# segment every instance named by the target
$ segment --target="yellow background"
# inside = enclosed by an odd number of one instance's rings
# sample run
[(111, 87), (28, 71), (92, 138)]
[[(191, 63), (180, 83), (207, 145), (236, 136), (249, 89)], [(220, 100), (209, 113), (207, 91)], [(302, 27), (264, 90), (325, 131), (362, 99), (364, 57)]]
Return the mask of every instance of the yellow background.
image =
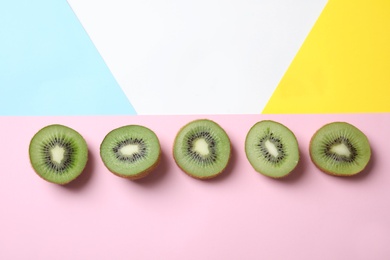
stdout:
[(353, 113), (376, 112), (390, 112), (390, 104), (389, 100), (390, 88), (390, 0), (377, 1), (351, 1), (331, 0), (327, 4), (319, 18), (279, 84), (262, 113)]

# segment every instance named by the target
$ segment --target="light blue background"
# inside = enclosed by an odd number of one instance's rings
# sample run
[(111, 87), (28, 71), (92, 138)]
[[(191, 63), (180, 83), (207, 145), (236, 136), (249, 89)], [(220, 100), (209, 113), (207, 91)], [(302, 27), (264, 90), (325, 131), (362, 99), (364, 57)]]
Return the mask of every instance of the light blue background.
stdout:
[(65, 0), (41, 0), (37, 1), (25, 0), (9, 1), (1, 0), (0, 9), (0, 115), (101, 115), (124, 114), (137, 114), (106, 65), (68, 4)]

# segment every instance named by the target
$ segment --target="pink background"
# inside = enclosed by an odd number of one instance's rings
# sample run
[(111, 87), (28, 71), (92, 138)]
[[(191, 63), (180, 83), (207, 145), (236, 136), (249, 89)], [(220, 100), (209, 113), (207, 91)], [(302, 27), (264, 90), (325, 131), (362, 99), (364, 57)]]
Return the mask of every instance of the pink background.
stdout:
[[(19, 117), (1, 117), (0, 154), (1, 171), (0, 176), (0, 259), (278, 259), (390, 259), (390, 159), (389, 152), (390, 114), (358, 114), (338, 115), (241, 115), (195, 116)], [(215, 179), (207, 181), (196, 180), (182, 173), (175, 164), (171, 155), (173, 140), (180, 127), (192, 119), (209, 118), (220, 124), (230, 136), (233, 147), (232, 161), (224, 174)], [(30, 139), (42, 126), (58, 123), (72, 127), (84, 136), (90, 148), (90, 158), (85, 172), (72, 183), (66, 186), (60, 186), (46, 182), (35, 174), (29, 164), (28, 147)], [(359, 175), (351, 178), (343, 178), (326, 175), (315, 168), (308, 155), (308, 144), (313, 133), (324, 124), (333, 121), (346, 121), (360, 128), (369, 138), (374, 153), (367, 169)], [(138, 181), (130, 181), (113, 175), (103, 165), (99, 156), (100, 142), (111, 129), (128, 124), (141, 124), (154, 130), (160, 139), (163, 152), (162, 161), (157, 170), (146, 178)], [(246, 133), (253, 124), (262, 119), (276, 120), (288, 126), (297, 136), (301, 153), (301, 162), (293, 174), (283, 180), (274, 180), (256, 173), (245, 158), (244, 143)]]

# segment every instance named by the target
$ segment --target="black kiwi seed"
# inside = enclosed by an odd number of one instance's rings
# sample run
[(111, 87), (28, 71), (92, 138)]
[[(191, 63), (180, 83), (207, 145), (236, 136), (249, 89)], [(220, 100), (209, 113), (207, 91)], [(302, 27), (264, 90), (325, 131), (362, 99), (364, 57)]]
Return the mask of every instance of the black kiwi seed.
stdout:
[(245, 143), (245, 151), (248, 160), (254, 169), (258, 172), (269, 177), (276, 178), (286, 177), (297, 165), (300, 157), (299, 152), (297, 139), (290, 129), (283, 125), (277, 122), (269, 120), (263, 120), (252, 126), (247, 135)]
[(173, 149), (173, 155), (176, 163), (184, 172), (193, 177), (200, 179), (209, 179), (217, 176), (225, 169), (229, 161), (231, 153), (231, 144), (228, 136), (224, 130), (216, 123), (207, 119), (199, 119), (191, 122), (182, 127), (176, 136)]
[[(130, 138), (118, 142), (116, 146), (112, 148), (112, 150), (115, 154), (116, 158), (121, 161), (133, 163), (144, 158), (147, 154), (147, 147), (145, 141), (141, 139), (135, 138), (136, 139)], [(119, 151), (124, 147), (129, 145), (137, 145), (138, 147), (138, 152), (136, 152), (128, 156), (125, 156)]]
[(100, 155), (105, 166), (113, 173), (118, 176), (134, 180), (147, 176), (152, 170), (156, 168), (160, 160), (161, 150), (159, 141), (157, 136), (151, 129), (138, 125), (127, 125), (114, 129), (107, 134), (101, 144), (100, 149)]
[(357, 127), (345, 122), (332, 122), (321, 127), (313, 136), (310, 142), (310, 156), (312, 161), (319, 169), (328, 174), (340, 176), (352, 176), (362, 171), (367, 165), (371, 156), (371, 148), (367, 137)]
[(30, 161), (33, 168), (38, 175), (47, 181), (58, 184), (65, 184), (70, 182), (75, 179), (81, 174), (85, 167), (88, 159), (88, 150), (86, 142), (80, 134), (71, 128), (61, 125), (56, 124), (44, 127), (35, 134), (30, 143), (29, 152)]

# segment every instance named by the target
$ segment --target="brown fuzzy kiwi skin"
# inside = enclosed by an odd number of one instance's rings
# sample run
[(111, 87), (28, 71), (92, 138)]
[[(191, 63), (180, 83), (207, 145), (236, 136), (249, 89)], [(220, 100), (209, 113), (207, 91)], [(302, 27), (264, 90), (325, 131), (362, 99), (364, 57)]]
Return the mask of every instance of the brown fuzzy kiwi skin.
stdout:
[(177, 163), (176, 159), (174, 159), (178, 167), (185, 173), (189, 176), (199, 180), (206, 180), (213, 179), (221, 175), (226, 169), (229, 164), (231, 157), (232, 148), (230, 144), (230, 152), (229, 156), (228, 163), (225, 168), (224, 168), (219, 172), (213, 175), (201, 177), (190, 173), (186, 171)]
[[(310, 157), (313, 164), (320, 170), (325, 173), (329, 175), (340, 177), (350, 177), (355, 176), (362, 172), (367, 166), (367, 164), (361, 171), (351, 174), (338, 174), (327, 170), (317, 164), (316, 163), (313, 159), (310, 153)], [(311, 146), (311, 141), (310, 144)]]
[(157, 168), (161, 160), (161, 147), (160, 149), (158, 158), (155, 163), (148, 168), (143, 171), (136, 174), (130, 176), (121, 174), (110, 170), (110, 169), (107, 168), (110, 172), (119, 177), (124, 178), (131, 180), (137, 180), (143, 178), (147, 176), (153, 171)]
[[(89, 150), (87, 150), (87, 156), (85, 166), (81, 173), (76, 177), (75, 178), (68, 181), (59, 183), (60, 182), (53, 182), (49, 180), (44, 178), (39, 174), (38, 173), (33, 166), (30, 159), (30, 165), (32, 169), (33, 169), (37, 176), (43, 180), (47, 181), (47, 182), (59, 185), (64, 186), (74, 181), (80, 177), (85, 170), (85, 168), (88, 164), (89, 156)], [(31, 138), (29, 147), (31, 147), (31, 143), (34, 138), (37, 134), (39, 132), (35, 133), (33, 137)], [(49, 126), (43, 127), (45, 128), (50, 126), (52, 125), (47, 125)], [(86, 144), (84, 137), (83, 137), (85, 144)], [(58, 125), (63, 126), (59, 124), (58, 124)], [(56, 124), (52, 124), (55, 125), (57, 125)], [(41, 131), (43, 129), (42, 127)], [(72, 130), (74, 130), (73, 128)]]
[[(311, 150), (312, 146), (312, 142), (314, 138), (320, 129), (325, 126), (334, 123), (347, 123), (345, 122), (333, 122), (324, 125), (317, 130), (313, 135), (310, 141), (309, 146), (309, 152), (310, 158), (312, 162), (318, 169), (327, 174), (332, 176), (341, 177), (352, 177), (357, 175), (362, 172), (366, 168), (368, 164), (360, 171), (352, 174), (338, 174), (327, 170), (322, 167), (315, 162), (312, 157), (312, 153)], [(369, 162), (371, 159), (371, 152), (370, 155)], [(347, 124), (349, 124), (348, 122)]]
[[(256, 170), (252, 167), (255, 172), (259, 173), (264, 176), (268, 177), (272, 179), (278, 180), (279, 179), (283, 179), (285, 178), (291, 174), (291, 172), (293, 172), (296, 167), (295, 165), (294, 170), (293, 168), (290, 172), (283, 176), (277, 177), (271, 176), (264, 174), (263, 173)], [(248, 157), (247, 153), (245, 152), (247, 157)], [(250, 162), (249, 163), (250, 165)]]
[[(53, 182), (44, 178), (39, 174), (37, 173), (31, 163), (30, 161), (31, 168), (33, 168), (33, 169), (36, 174), (37, 175), (43, 180), (47, 181), (47, 182), (63, 186), (68, 184), (74, 181), (80, 177), (80, 175), (84, 172), (81, 172), (77, 177), (66, 182), (59, 183)], [(86, 166), (88, 163), (88, 156), (90, 155), (87, 155), (87, 157)], [(84, 170), (83, 171), (86, 169), (84, 167)]]
[[(301, 155), (299, 149), (299, 143), (294, 133), (294, 138), (298, 145), (298, 161), (294, 168), (293, 169), (292, 168), (290, 172), (283, 176), (279, 177), (270, 177), (276, 179), (281, 179), (285, 178), (291, 174), (298, 166), (301, 160)], [(292, 132), (289, 128), (288, 129)]]
[[(229, 141), (229, 149), (230, 147), (229, 154), (228, 162), (226, 165), (221, 171), (213, 175), (209, 176), (205, 176), (203, 177), (192, 174), (186, 171), (178, 164), (174, 155), (174, 146), (172, 149), (172, 155), (177, 166), (185, 173), (189, 176), (196, 179), (201, 180), (206, 180), (213, 179), (221, 175), (229, 165), (232, 154), (232, 146), (230, 138), (227, 134), (226, 132), (225, 132)], [(189, 124), (189, 123), (180, 128), (180, 130), (176, 133), (179, 133), (183, 128)], [(177, 137), (178, 136), (177, 134), (174, 140), (174, 143), (176, 143)], [(206, 120), (210, 121), (212, 120), (206, 119), (198, 119), (201, 120)], [(215, 122), (214, 122), (214, 123), (218, 124)], [(223, 129), (222, 126), (221, 128)]]
[[(283, 179), (290, 175), (296, 169), (299, 164), (301, 159), (301, 155), (299, 149), (299, 145), (298, 146), (298, 162), (292, 170), (291, 168), (291, 171), (284, 175), (279, 177), (267, 175), (255, 170), (253, 166), (253, 168), (255, 171), (263, 175), (272, 179), (279, 180)], [(278, 122), (271, 120), (263, 120), (265, 121), (269, 121), (277, 123), (284, 126), (289, 130), (292, 132), (291, 130), (284, 125)], [(294, 133), (294, 138), (297, 143), (298, 145), (299, 143)], [(252, 126), (248, 132), (249, 133), (256, 124)], [(248, 158), (248, 154), (246, 152), (245, 148), (244, 148), (246, 155), (247, 159)], [(248, 135), (247, 133), (246, 139), (244, 143), (246, 143), (247, 137), (248, 139)]]
[[(224, 168), (219, 172), (213, 175), (201, 177), (190, 173), (186, 171), (181, 167), (180, 166), (177, 162), (175, 158), (174, 159), (178, 167), (185, 173), (189, 176), (199, 180), (206, 180), (213, 179), (221, 175), (226, 169), (230, 162), (232, 150), (231, 143), (230, 146), (230, 152), (229, 154), (228, 163), (225, 168)], [(172, 153), (173, 155), (173, 152)]]
[(279, 180), (285, 179), (286, 178), (292, 174), (299, 164), (300, 160), (300, 155), (299, 153), (298, 161), (297, 165), (292, 169), (290, 169), (292, 170), (285, 175), (281, 176), (278, 176), (280, 177), (266, 175), (261, 173), (263, 175), (272, 179)]

